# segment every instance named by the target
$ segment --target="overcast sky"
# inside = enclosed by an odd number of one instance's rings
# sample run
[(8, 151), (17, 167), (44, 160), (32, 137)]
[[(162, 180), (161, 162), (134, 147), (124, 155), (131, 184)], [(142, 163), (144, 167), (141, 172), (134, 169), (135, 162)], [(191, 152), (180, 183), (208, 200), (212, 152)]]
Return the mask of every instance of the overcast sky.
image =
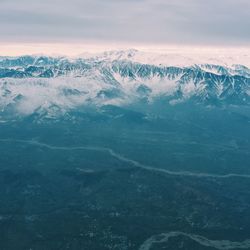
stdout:
[(50, 43), (54, 42), (61, 43), (70, 43), (74, 42), (81, 43), (88, 42), (95, 43), (107, 43), (112, 42), (121, 43), (167, 45), (165, 44), (198, 45), (243, 46), (250, 45), (250, 0), (0, 0), (0, 38), (1, 43)]

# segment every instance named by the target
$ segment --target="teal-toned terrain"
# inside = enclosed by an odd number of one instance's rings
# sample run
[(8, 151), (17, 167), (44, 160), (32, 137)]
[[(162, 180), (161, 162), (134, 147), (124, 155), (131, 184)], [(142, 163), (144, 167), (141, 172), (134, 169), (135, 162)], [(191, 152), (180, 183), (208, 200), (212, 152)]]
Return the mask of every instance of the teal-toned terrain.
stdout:
[(129, 51), (126, 59), (118, 57), (109, 60), (105, 57), (72, 60), (65, 58), (35, 57), (1, 58), (0, 63), (0, 250), (7, 250), (143, 250), (209, 250), (250, 249), (250, 70), (242, 65), (227, 66), (211, 64), (187, 66), (167, 66), (136, 63), (131, 59), (137, 51)]

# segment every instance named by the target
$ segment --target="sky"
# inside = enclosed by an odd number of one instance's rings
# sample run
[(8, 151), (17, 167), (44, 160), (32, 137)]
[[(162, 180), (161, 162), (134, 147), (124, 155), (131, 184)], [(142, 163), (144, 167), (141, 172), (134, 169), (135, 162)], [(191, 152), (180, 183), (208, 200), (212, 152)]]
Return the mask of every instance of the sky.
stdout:
[(0, 0), (0, 54), (29, 52), (40, 53), (64, 51), (72, 54), (84, 50), (95, 50), (110, 49), (122, 47), (153, 47), (157, 48), (171, 46), (194, 46), (241, 47), (250, 46), (250, 0), (244, 0), (41, 0)]

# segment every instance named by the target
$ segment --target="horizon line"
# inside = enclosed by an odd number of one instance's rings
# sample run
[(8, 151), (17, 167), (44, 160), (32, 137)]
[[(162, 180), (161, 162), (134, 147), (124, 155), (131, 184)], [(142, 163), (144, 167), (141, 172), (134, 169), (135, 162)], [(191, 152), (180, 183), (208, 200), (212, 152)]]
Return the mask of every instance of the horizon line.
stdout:
[(135, 49), (141, 51), (147, 52), (170, 53), (207, 53), (219, 51), (235, 52), (244, 51), (250, 51), (250, 46), (238, 46), (216, 45), (205, 45), (183, 44), (154, 44), (124, 43), (107, 42), (103, 43), (83, 42), (73, 42), (69, 43), (65, 42), (40, 42), (42, 43), (34, 42), (23, 42), (19, 43), (15, 42), (0, 42), (0, 56), (13, 56), (32, 55), (36, 55), (69, 56), (78, 56), (83, 53), (99, 53), (107, 51), (114, 51)]

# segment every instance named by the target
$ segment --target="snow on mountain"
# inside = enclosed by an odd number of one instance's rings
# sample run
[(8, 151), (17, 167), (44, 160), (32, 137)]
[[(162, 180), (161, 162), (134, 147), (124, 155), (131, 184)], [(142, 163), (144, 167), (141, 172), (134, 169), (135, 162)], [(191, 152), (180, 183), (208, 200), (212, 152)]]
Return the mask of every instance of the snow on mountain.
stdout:
[(166, 66), (189, 67), (195, 65), (202, 65), (209, 64), (218, 65), (235, 68), (235, 66), (239, 65), (243, 65), (250, 68), (250, 50), (243, 49), (241, 50), (230, 49), (226, 50), (214, 50), (208, 49), (206, 50), (197, 48), (197, 49), (181, 49), (176, 49), (162, 50), (154, 52), (150, 51), (141, 51), (134, 49), (123, 50), (115, 51), (109, 51), (95, 54), (87, 53), (78, 55), (80, 58), (97, 60), (100, 61), (128, 60), (134, 62), (144, 64), (150, 64), (158, 66), (162, 65)]
[[(228, 61), (220, 64), (207, 62), (210, 60), (199, 59), (173, 53), (169, 55), (142, 52), (135, 50), (126, 50), (124, 51), (111, 51), (96, 55), (82, 55), (78, 58), (35, 56), (26, 56), (14, 58), (0, 57), (0, 116), (8, 114), (26, 116), (39, 113), (49, 117), (61, 115), (86, 105), (93, 105), (97, 107), (110, 104), (120, 106), (142, 101), (152, 104), (156, 98), (164, 98), (172, 105), (187, 101), (192, 101), (206, 105), (229, 104), (250, 105), (250, 70), (247, 65), (238, 64), (237, 60), (229, 66)], [(221, 61), (222, 56), (217, 60)]]

